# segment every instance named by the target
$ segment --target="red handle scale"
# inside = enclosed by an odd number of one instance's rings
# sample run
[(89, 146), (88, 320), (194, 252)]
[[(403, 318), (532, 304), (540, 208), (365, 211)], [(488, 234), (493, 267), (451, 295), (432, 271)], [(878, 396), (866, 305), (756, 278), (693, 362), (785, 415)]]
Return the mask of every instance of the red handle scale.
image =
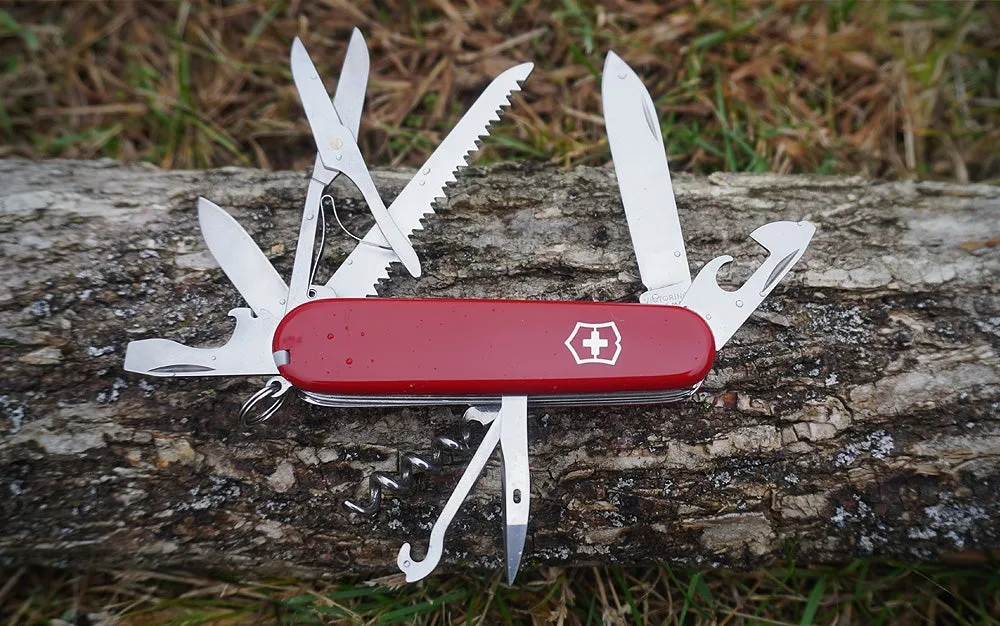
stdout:
[(578, 302), (478, 300), (462, 299), (366, 299), (330, 299), (305, 303), (287, 314), (278, 326), (273, 341), (273, 351), (287, 351), (288, 362), (278, 368), (282, 376), (302, 390), (324, 394), (535, 395), (655, 391), (690, 388), (704, 379), (713, 364), (715, 349), (711, 331), (703, 319), (691, 310), (674, 306)]

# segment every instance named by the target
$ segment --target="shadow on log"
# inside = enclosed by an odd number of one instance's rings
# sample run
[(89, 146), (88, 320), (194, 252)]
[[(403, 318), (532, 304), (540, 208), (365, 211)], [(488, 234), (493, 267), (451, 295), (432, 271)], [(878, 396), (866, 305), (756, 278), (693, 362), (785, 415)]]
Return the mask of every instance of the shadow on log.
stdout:
[[(752, 568), (786, 556), (815, 564), (874, 554), (908, 560), (1000, 547), (1000, 296), (1000, 187), (795, 176), (719, 174), (704, 178), (675, 176), (676, 195), (693, 271), (724, 252), (738, 257), (729, 279), (738, 285), (764, 256), (747, 235), (766, 221), (807, 218), (819, 229), (803, 260), (718, 356), (713, 371), (694, 400), (675, 405), (534, 411), (529, 419), (533, 507), (524, 564), (673, 563)], [(392, 573), (399, 545), (410, 540), (419, 551), (464, 466), (463, 458), (419, 477), (413, 494), (387, 501), (374, 521), (352, 519), (342, 500), (364, 495), (373, 469), (394, 471), (398, 452), (430, 450), (433, 436), (457, 430), (460, 409), (330, 410), (292, 401), (260, 430), (242, 434), (235, 419), (240, 404), (264, 379), (153, 379), (123, 372), (124, 348), (129, 340), (160, 336), (196, 346), (221, 345), (233, 328), (225, 313), (243, 303), (205, 248), (198, 229), (196, 197), (204, 194), (241, 221), (284, 277), (290, 274), (306, 175), (233, 169), (181, 173), (102, 161), (0, 162), (0, 360), (0, 558), (3, 564), (37, 562), (78, 567), (183, 567), (298, 576)], [(379, 291), (386, 297), (462, 297), (634, 301), (642, 290), (612, 170), (509, 166), (467, 170), (414, 241), (426, 275), (414, 281), (397, 268)], [(450, 530), (444, 560), (448, 567), (499, 567), (503, 557), (498, 463), (494, 460)], [(364, 232), (371, 220), (355, 191), (343, 183), (335, 191), (341, 216), (350, 230)], [(319, 275), (323, 280), (354, 246), (332, 230)], [(387, 201), (407, 182), (406, 173), (381, 172), (374, 177)]]

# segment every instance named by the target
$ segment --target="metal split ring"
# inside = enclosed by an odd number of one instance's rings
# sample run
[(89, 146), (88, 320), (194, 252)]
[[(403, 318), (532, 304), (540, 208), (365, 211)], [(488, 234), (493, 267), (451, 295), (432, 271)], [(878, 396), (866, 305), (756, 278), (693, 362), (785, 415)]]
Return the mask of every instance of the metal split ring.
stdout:
[[(270, 419), (281, 407), (285, 399), (285, 394), (293, 386), (286, 380), (280, 376), (269, 379), (265, 386), (252, 395), (242, 406), (239, 413), (241, 427), (250, 427), (258, 425)], [(271, 399), (271, 404), (257, 415), (251, 415), (251, 411), (258, 405)]]

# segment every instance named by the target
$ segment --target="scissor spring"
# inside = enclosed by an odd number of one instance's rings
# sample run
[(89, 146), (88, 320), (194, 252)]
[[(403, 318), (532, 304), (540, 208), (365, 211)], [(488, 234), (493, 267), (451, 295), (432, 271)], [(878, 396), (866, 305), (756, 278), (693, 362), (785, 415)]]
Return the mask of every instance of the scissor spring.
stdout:
[[(343, 408), (368, 407), (402, 407), (456, 405), (484, 405), (500, 403), (500, 396), (484, 395), (375, 395), (321, 394), (298, 390), (299, 394), (305, 401), (319, 406)], [(623, 392), (600, 394), (588, 394), (529, 396), (528, 403), (530, 407), (576, 407), (606, 405), (634, 405), (667, 403), (681, 401), (691, 397), (700, 385), (688, 388), (648, 392)]]

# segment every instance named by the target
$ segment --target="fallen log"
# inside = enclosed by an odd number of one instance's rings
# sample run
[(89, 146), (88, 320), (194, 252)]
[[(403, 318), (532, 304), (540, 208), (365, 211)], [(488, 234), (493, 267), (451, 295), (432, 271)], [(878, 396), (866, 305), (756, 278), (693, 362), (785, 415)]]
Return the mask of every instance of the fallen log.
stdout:
[[(819, 231), (800, 263), (718, 356), (713, 371), (695, 399), (676, 405), (533, 410), (529, 422), (533, 498), (525, 565), (662, 562), (752, 568), (786, 556), (814, 564), (871, 555), (913, 560), (1000, 547), (1000, 295), (1000, 187), (807, 176), (717, 174), (705, 178), (678, 175), (674, 185), (693, 270), (722, 253), (737, 256), (730, 279), (736, 286), (763, 256), (747, 235), (757, 226), (778, 219), (810, 219)], [(225, 169), (191, 172), (106, 162), (0, 160), (0, 363), (0, 563), (38, 562), (76, 567), (175, 567), (303, 576), (393, 572), (397, 550), (406, 540), (422, 551), (431, 525), (464, 468), (463, 458), (420, 476), (411, 495), (388, 499), (374, 520), (355, 520), (341, 502), (364, 495), (372, 470), (394, 470), (401, 451), (431, 451), (433, 436), (457, 431), (459, 409), (320, 409), (295, 399), (262, 428), (243, 433), (236, 422), (237, 409), (264, 379), (147, 378), (122, 371), (125, 345), (134, 338), (163, 337), (198, 346), (220, 345), (233, 329), (225, 312), (243, 304), (200, 240), (195, 199), (202, 194), (232, 212), (285, 276), (289, 276), (306, 181), (304, 173)], [(384, 297), (460, 297), (634, 301), (642, 290), (613, 173), (605, 169), (507, 165), (466, 171), (415, 241), (425, 274), (417, 281), (397, 270), (379, 290)], [(497, 567), (503, 562), (498, 466), (495, 460), (454, 522), (446, 541), (445, 567)], [(371, 222), (353, 187), (336, 183), (340, 218), (357, 233)], [(319, 276), (328, 275), (354, 246), (331, 229)], [(382, 171), (374, 177), (386, 200), (399, 192), (408, 174)]]

